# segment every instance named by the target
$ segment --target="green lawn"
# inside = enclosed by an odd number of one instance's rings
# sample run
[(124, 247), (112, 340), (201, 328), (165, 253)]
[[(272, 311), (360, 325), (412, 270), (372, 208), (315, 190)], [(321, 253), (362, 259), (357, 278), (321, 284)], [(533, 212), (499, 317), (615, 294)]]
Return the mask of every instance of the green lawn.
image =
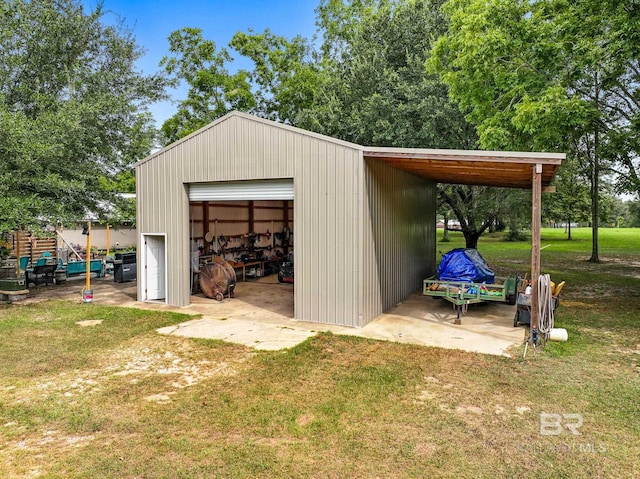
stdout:
[[(161, 336), (154, 329), (184, 320), (181, 315), (51, 301), (31, 306), (0, 306), (0, 477), (109, 478), (432, 478), (631, 478), (640, 476), (640, 325), (640, 257), (639, 230), (601, 230), (601, 265), (589, 264), (590, 244), (587, 230), (575, 231), (575, 241), (563, 240), (562, 231), (543, 230), (543, 268), (556, 280), (566, 279), (556, 323), (569, 331), (569, 341), (529, 351), (523, 360), (522, 348), (509, 358), (322, 334), (284, 352), (260, 352), (228, 343)], [(499, 236), (482, 238), (478, 249), (496, 271), (527, 271), (530, 247), (524, 243), (506, 243)], [(583, 423), (575, 436), (565, 427), (559, 435), (541, 435), (540, 413), (581, 415)], [(437, 244), (443, 252), (464, 243), (454, 234), (454, 242)], [(548, 416), (572, 425), (578, 416)], [(81, 320), (103, 321), (93, 326), (79, 326)]]

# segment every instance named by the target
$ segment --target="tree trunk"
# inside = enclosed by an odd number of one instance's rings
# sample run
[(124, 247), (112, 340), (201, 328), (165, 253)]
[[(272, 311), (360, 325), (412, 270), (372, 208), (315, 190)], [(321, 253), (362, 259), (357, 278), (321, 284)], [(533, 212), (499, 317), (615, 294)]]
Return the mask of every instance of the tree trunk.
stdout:
[(592, 254), (588, 262), (599, 263), (598, 241), (599, 213), (599, 186), (598, 161), (597, 154), (594, 154), (593, 162), (592, 185), (592, 240)]
[(463, 233), (463, 234), (465, 238), (466, 248), (477, 249), (478, 240), (481, 235), (481, 233), (476, 230), (472, 231), (467, 231), (466, 229)]
[(571, 230), (571, 222), (572, 220), (571, 215), (569, 215), (568, 220), (568, 240), (570, 240), (572, 239)]
[(599, 161), (597, 147), (598, 149), (598, 132), (596, 128), (595, 135), (595, 142), (592, 163), (591, 193), (592, 235), (592, 253), (589, 262), (595, 263), (599, 263), (598, 239), (599, 217)]
[(442, 241), (445, 242), (450, 242), (449, 238), (448, 219), (449, 221), (448, 215), (445, 214), (444, 217), (444, 226), (443, 237)]
[[(599, 263), (598, 240), (599, 214), (599, 129), (597, 123), (594, 129), (594, 144), (592, 162), (591, 194), (592, 206), (592, 255), (588, 262)], [(598, 76), (596, 72), (595, 79), (595, 101), (598, 105), (599, 97), (599, 91)]]
[(516, 215), (512, 212), (509, 216), (509, 223), (510, 221), (509, 230), (510, 230), (509, 237), (513, 240), (519, 240), (520, 236), (518, 225), (518, 220), (517, 215)]

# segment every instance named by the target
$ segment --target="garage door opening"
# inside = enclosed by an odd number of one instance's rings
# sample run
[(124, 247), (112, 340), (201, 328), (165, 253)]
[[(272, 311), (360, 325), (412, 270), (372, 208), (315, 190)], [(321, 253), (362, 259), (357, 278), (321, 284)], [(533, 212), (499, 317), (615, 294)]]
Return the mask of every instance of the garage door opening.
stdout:
[(206, 297), (200, 286), (199, 270), (207, 263), (223, 260), (228, 262), (235, 270), (237, 280), (232, 301), (239, 305), (243, 302), (294, 318), (294, 255), (293, 180), (267, 180), (259, 181), (226, 182), (190, 185), (189, 196), (190, 203), (189, 216), (192, 273), (191, 278), (191, 302), (216, 301)]

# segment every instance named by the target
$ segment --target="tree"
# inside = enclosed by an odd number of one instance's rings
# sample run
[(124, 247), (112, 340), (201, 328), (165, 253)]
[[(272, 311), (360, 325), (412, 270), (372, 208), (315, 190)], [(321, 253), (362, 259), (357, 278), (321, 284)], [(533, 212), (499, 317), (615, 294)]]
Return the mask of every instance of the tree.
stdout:
[(607, 216), (605, 219), (606, 223), (612, 227), (619, 228), (624, 227), (628, 227), (631, 219), (628, 204), (621, 199), (614, 196), (608, 196), (604, 202), (610, 205), (607, 209)]
[(553, 194), (545, 197), (545, 201), (543, 201), (543, 215), (555, 221), (561, 221), (567, 225), (567, 239), (572, 240), (571, 229), (572, 222), (581, 222), (588, 221), (590, 206), (590, 194), (588, 183), (585, 179), (584, 174), (581, 174), (579, 162), (575, 156), (569, 156), (563, 163), (556, 176), (554, 182), (557, 191)]
[[(445, 23), (440, 8), (441, 1), (418, 0), (414, 1), (356, 0), (349, 2), (326, 0), (318, 6), (318, 24), (323, 40), (323, 72), (314, 103), (300, 114), (300, 125), (311, 130), (360, 144), (383, 146), (474, 149), (478, 145), (474, 126), (467, 122), (457, 106), (448, 97), (448, 87), (434, 74), (428, 73), (424, 66), (430, 54), (433, 39), (444, 32)], [(450, 206), (461, 225), (468, 247), (477, 248), (477, 240), (497, 216), (506, 191), (463, 185), (439, 187), (440, 200)], [(484, 201), (485, 197), (496, 201)]]
[(254, 94), (257, 102), (255, 113), (266, 118), (288, 124), (296, 124), (301, 112), (312, 105), (320, 80), (322, 68), (311, 43), (299, 35), (290, 40), (273, 34), (268, 29), (261, 34), (239, 32), (235, 34), (229, 45), (242, 55), (253, 62), (255, 68), (250, 73), (252, 84), (256, 87)]
[(509, 210), (505, 207), (510, 204), (510, 199), (515, 192), (499, 188), (483, 187), (471, 187), (464, 185), (440, 185), (439, 196), (451, 209), (460, 223), (459, 227), (450, 228), (451, 231), (459, 231), (463, 233), (466, 248), (477, 248), (478, 241), (482, 234), (490, 228), (497, 218)]
[(320, 2), (318, 23), (324, 42), (323, 73), (314, 104), (303, 112), (300, 123), (306, 128), (357, 143), (374, 146), (474, 148), (477, 140), (473, 126), (465, 121), (457, 106), (448, 100), (448, 89), (437, 77), (425, 71), (424, 64), (429, 55), (432, 39), (442, 31), (439, 1), (354, 1), (350, 2), (332, 1)]
[(630, 218), (629, 222), (629, 226), (634, 227), (640, 227), (640, 201), (636, 200), (634, 201), (630, 201), (626, 202), (628, 209)]
[(183, 80), (189, 87), (186, 99), (179, 102), (178, 112), (163, 123), (162, 131), (167, 145), (189, 134), (232, 110), (249, 111), (255, 107), (257, 103), (252, 91), (249, 73), (242, 69), (231, 75), (227, 69), (227, 64), (233, 60), (226, 48), (217, 50), (215, 42), (203, 39), (201, 28), (184, 28), (170, 33), (169, 40), (171, 56), (165, 56), (160, 64), (170, 76), (172, 86), (176, 86)]
[(32, 228), (62, 220), (77, 220), (90, 212), (107, 215), (114, 200), (114, 190), (106, 187), (123, 171), (130, 170), (133, 163), (147, 155), (154, 143), (155, 132), (148, 104), (163, 98), (165, 83), (161, 75), (144, 76), (133, 66), (143, 53), (128, 30), (121, 24), (111, 26), (102, 22), (103, 9), (100, 5), (92, 12), (85, 12), (79, 0), (38, 1), (9, 0), (0, 4), (0, 158), (0, 231), (12, 231), (23, 225)]
[(640, 103), (638, 99), (640, 76), (638, 57), (640, 46), (640, 7), (637, 2), (625, 0), (538, 0), (533, 2), (504, 0), (450, 0), (443, 7), (449, 19), (449, 29), (435, 44), (429, 65), (431, 70), (440, 73), (452, 96), (468, 114), (467, 118), (477, 125), (481, 145), (486, 148), (498, 148), (567, 151), (588, 165), (591, 188), (593, 237), (591, 262), (599, 261), (597, 236), (599, 212), (600, 177), (606, 173), (616, 174), (620, 191), (638, 191)]
[(508, 222), (509, 230), (505, 237), (509, 241), (520, 241), (529, 240), (528, 236), (523, 233), (521, 229), (530, 227), (531, 223), (531, 194), (522, 190), (515, 190), (504, 196), (503, 202), (501, 203), (502, 209), (501, 215), (497, 217), (497, 222), (501, 225), (505, 225), (505, 220)]
[(447, 203), (439, 196), (438, 198), (436, 214), (443, 217), (443, 236), (441, 240), (443, 242), (450, 242), (449, 235), (449, 221), (453, 215), (453, 213)]

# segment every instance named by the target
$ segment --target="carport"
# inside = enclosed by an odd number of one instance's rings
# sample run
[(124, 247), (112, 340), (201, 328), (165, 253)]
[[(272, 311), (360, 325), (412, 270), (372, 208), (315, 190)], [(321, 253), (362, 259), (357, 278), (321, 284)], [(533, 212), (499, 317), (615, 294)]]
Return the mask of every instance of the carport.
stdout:
[(458, 150), (385, 148), (380, 147), (365, 147), (363, 153), (365, 159), (382, 161), (391, 166), (439, 183), (472, 185), (527, 189), (532, 189), (531, 229), (532, 233), (531, 256), (532, 302), (531, 307), (531, 329), (538, 329), (538, 280), (541, 268), (540, 259), (541, 197), (543, 192), (554, 192), (555, 188), (550, 183), (566, 155), (555, 153)]

